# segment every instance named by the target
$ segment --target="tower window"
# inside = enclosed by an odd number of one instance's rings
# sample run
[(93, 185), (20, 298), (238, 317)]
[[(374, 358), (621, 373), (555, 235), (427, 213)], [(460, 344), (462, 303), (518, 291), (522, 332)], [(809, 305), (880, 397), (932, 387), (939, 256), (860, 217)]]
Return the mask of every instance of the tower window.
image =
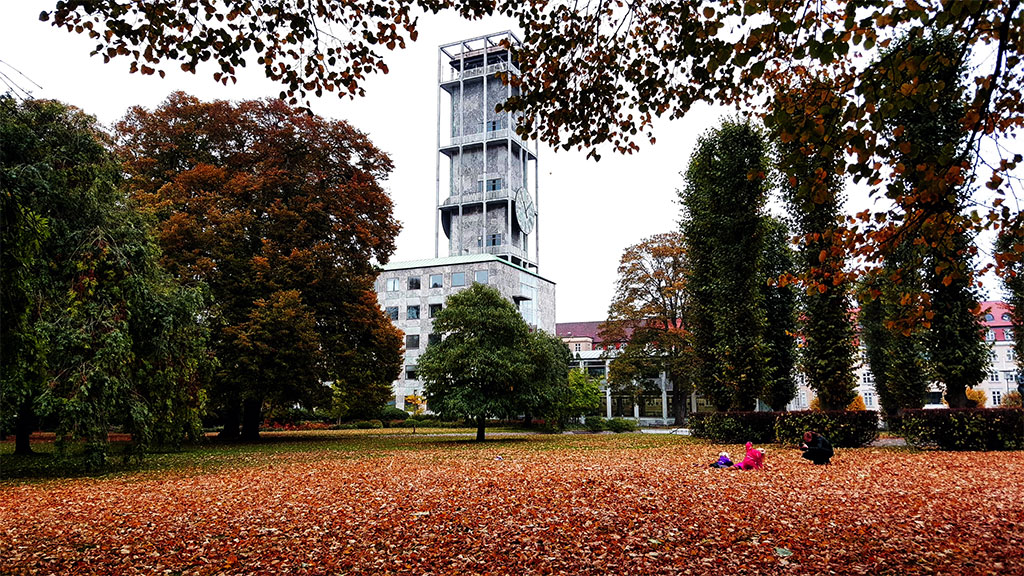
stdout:
[(397, 320), (399, 315), (399, 307), (395, 306), (390, 307), (386, 307), (385, 311), (387, 316), (392, 320)]
[(488, 179), (486, 182), (486, 188), (485, 186), (486, 191), (497, 191), (502, 189), (502, 178), (497, 178), (495, 179)]
[(502, 243), (502, 236), (501, 232), (496, 234), (491, 234), (487, 236), (487, 246), (500, 246)]
[(411, 320), (420, 318), (420, 308), (417, 304), (416, 306), (407, 306), (407, 319)]
[(428, 304), (428, 313), (431, 318), (435, 317), (442, 309), (442, 304)]
[(421, 277), (408, 277), (408, 290), (419, 290), (421, 286)]
[(408, 334), (410, 335), (406, 335), (406, 350), (419, 349), (420, 336), (418, 335)]
[(386, 291), (399, 291), (399, 278), (388, 278), (386, 281)]
[(480, 270), (475, 272), (475, 283), (486, 284), (488, 283), (488, 270)]
[(430, 288), (443, 288), (443, 274), (431, 274), (429, 277), (429, 284)]
[(464, 272), (457, 272), (452, 274), (452, 286), (455, 287), (461, 286), (465, 286), (466, 280)]

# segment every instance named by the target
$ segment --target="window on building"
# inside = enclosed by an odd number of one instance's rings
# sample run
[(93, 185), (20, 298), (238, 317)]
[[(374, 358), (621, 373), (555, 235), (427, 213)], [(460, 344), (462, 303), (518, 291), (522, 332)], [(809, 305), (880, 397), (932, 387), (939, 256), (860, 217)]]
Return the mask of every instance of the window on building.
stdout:
[(1011, 315), (1008, 313), (1003, 313), (1001, 317), (1002, 320), (1005, 321), (1010, 321), (1011, 319)]
[(441, 341), (440, 335), (435, 333), (430, 333), (432, 334), (428, 334), (428, 347), (436, 344)]
[(409, 277), (407, 282), (409, 290), (419, 290), (421, 287), (421, 278), (417, 276), (418, 277)]
[(429, 277), (429, 288), (443, 288), (443, 274), (431, 274)]
[(1006, 358), (1007, 362), (1011, 362), (1014, 361), (1015, 355), (1014, 350), (1009, 348), (1006, 352)]
[(992, 404), (994, 406), (1000, 406), (1002, 401), (1002, 392), (998, 390), (991, 390)]
[(869, 371), (864, 371), (862, 379), (863, 383), (873, 383), (873, 374)]
[(486, 123), (488, 133), (489, 132), (496, 131), (502, 129), (503, 125), (502, 120), (491, 120)]
[(431, 318), (435, 317), (443, 308), (443, 304), (428, 304), (428, 313)]
[(390, 306), (385, 308), (386, 315), (392, 320), (398, 320), (399, 314), (399, 307), (395, 306)]
[(388, 278), (386, 281), (386, 291), (399, 291), (399, 278)]
[(419, 347), (420, 338), (419, 335), (413, 334), (407, 334), (406, 337), (406, 346), (405, 346), (407, 350), (418, 349)]
[(417, 373), (416, 366), (406, 366), (405, 373), (407, 380), (417, 380)]
[(454, 287), (465, 286), (466, 282), (465, 272), (456, 272), (452, 274), (452, 280), (451, 285)]
[(501, 178), (497, 178), (493, 179), (486, 179), (485, 191), (497, 191), (503, 188)]
[(931, 392), (927, 392), (925, 396), (925, 403), (929, 405), (937, 405), (942, 404), (942, 392), (936, 391)]
[(986, 340), (989, 341), (994, 341), (995, 339), (995, 334), (994, 330), (987, 330), (986, 335)]
[(407, 306), (407, 319), (412, 320), (420, 318), (420, 306), (417, 305), (413, 306)]
[(1016, 380), (1016, 376), (1015, 372), (1009, 371), (1007, 372), (1003, 372), (1003, 380), (1007, 382), (1014, 383)]
[(487, 246), (498, 246), (502, 245), (502, 234), (498, 233), (496, 234), (492, 234), (488, 235), (487, 240)]
[(994, 362), (997, 361), (997, 354), (995, 350), (990, 350), (989, 355), (990, 360)]
[(863, 396), (865, 403), (866, 408), (871, 408), (874, 406), (875, 398), (875, 394), (872, 392), (864, 392)]
[(475, 283), (486, 284), (488, 283), (488, 270), (480, 270), (475, 272)]
[(522, 248), (524, 252), (529, 252), (528, 243), (529, 236), (523, 233), (522, 238)]
[(993, 371), (989, 373), (989, 381), (994, 382), (999, 382), (999, 375), (997, 372)]
[(1008, 341), (1013, 339), (1013, 329), (1011, 328), (1005, 328), (1003, 329), (1004, 339)]
[(574, 343), (574, 351), (576, 352), (580, 352), (581, 350), (581, 343)]
[(994, 320), (994, 315), (990, 313), (986, 313), (984, 317), (985, 321), (990, 322)]

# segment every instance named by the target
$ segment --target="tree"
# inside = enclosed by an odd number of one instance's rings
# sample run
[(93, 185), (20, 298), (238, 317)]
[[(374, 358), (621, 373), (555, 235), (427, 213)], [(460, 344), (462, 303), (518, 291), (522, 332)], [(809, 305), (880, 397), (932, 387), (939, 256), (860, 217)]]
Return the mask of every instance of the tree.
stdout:
[(419, 358), (417, 374), (425, 383), (424, 389), (429, 409), (442, 415), (462, 417), (476, 423), (478, 442), (485, 439), (486, 418), (511, 418), (533, 402), (529, 385), (534, 370), (529, 327), (512, 304), (495, 289), (481, 284), (474, 285), (449, 297), (444, 308), (434, 317), (433, 330), (442, 340), (430, 346)]
[[(198, 321), (205, 302), (200, 292), (177, 285), (158, 265), (159, 253), (151, 228), (120, 188), (122, 169), (92, 117), (54, 101), (29, 101), (19, 104), (7, 96), (0, 98), (0, 186), (3, 190), (4, 340), (2, 393), (4, 413), (15, 412), (18, 453), (30, 452), (27, 440), (36, 416), (44, 416), (56, 426), (58, 452), (69, 456), (72, 443), (85, 440), (83, 461), (88, 469), (101, 469), (106, 465), (110, 427), (120, 425), (133, 436), (128, 455), (138, 455), (152, 444), (173, 445), (198, 434), (205, 396), (202, 377), (209, 363), (205, 355), (207, 328)], [(25, 225), (29, 231), (8, 227)]]
[(686, 183), (680, 195), (685, 212), (682, 226), (689, 265), (685, 282), (690, 311), (685, 325), (692, 334), (698, 369), (697, 389), (720, 409), (750, 410), (765, 387), (765, 346), (763, 337), (766, 326), (762, 266), (764, 231), (763, 210), (767, 195), (767, 152), (764, 137), (750, 122), (726, 121), (720, 128), (701, 135), (685, 175)]
[(655, 235), (624, 250), (617, 272), (616, 290), (609, 308), (607, 320), (600, 326), (601, 338), (606, 341), (628, 342), (610, 362), (609, 384), (621, 389), (631, 389), (637, 397), (640, 391), (634, 384), (663, 372), (672, 383), (673, 417), (677, 425), (683, 424), (686, 401), (693, 390), (693, 348), (683, 324), (686, 304), (685, 281), (687, 262), (684, 238), (680, 232)]
[(794, 374), (797, 362), (797, 355), (795, 334), (797, 329), (797, 297), (794, 286), (779, 282), (783, 278), (793, 273), (795, 256), (789, 242), (788, 228), (784, 222), (767, 215), (764, 219), (765, 237), (762, 272), (766, 321), (764, 336), (766, 365), (765, 385), (759, 397), (775, 411), (783, 411), (788, 403), (796, 396), (797, 390)]
[(547, 408), (542, 414), (549, 424), (558, 429), (564, 429), (573, 419), (592, 413), (600, 408), (603, 395), (600, 389), (600, 381), (581, 369), (571, 369), (565, 385), (553, 387), (551, 397), (547, 402)]
[(810, 386), (817, 394), (826, 410), (840, 410), (854, 399), (855, 378), (853, 368), (855, 350), (850, 297), (850, 277), (846, 269), (847, 248), (841, 212), (843, 201), (841, 123), (842, 103), (827, 78), (796, 76), (793, 85), (776, 93), (772, 109), (766, 120), (775, 140), (775, 163), (781, 174), (781, 189), (796, 226), (800, 264), (797, 279), (804, 290), (800, 300), (801, 334), (803, 341), (801, 364)]
[(390, 172), (392, 162), (363, 135), (344, 122), (330, 121), (293, 109), (278, 101), (204, 102), (177, 92), (153, 112), (134, 107), (118, 125), (118, 149), (126, 159), (131, 194), (157, 217), (165, 265), (182, 281), (208, 286), (216, 304), (209, 309), (214, 351), (221, 364), (214, 381), (213, 398), (224, 422), (224, 438), (238, 437), (257, 439), (264, 409), (296, 401), (327, 402), (330, 396), (323, 383), (334, 380), (353, 394), (358, 386), (374, 390), (373, 401), (380, 400), (379, 390), (393, 380), (400, 366), (401, 337), (375, 302), (373, 286), (377, 271), (374, 262), (387, 262), (399, 227), (393, 217), (391, 200), (378, 182)]
[[(968, 105), (962, 80), (967, 66), (960, 41), (950, 35), (917, 31), (898, 41), (879, 58), (883, 63), (895, 59), (900, 65), (890, 64), (881, 68), (888, 72), (868, 82), (886, 116), (882, 136), (897, 167), (905, 167), (894, 175), (885, 193), (899, 209), (898, 220), (878, 248), (883, 257), (891, 251), (891, 246), (913, 242), (919, 247), (925, 301), (931, 316), (921, 315), (932, 374), (944, 386), (946, 398), (952, 408), (968, 406), (966, 390), (979, 384), (985, 377), (989, 361), (981, 316), (980, 297), (974, 281), (973, 258), (977, 248), (973, 246), (971, 215), (965, 213), (971, 196), (970, 177), (972, 150), (961, 125)], [(912, 82), (916, 87), (908, 96), (902, 87)]]

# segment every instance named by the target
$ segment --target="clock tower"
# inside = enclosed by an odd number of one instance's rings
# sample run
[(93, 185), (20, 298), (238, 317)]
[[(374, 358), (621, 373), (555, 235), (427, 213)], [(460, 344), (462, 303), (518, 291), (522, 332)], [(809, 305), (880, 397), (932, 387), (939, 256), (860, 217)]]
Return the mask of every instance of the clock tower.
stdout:
[(439, 48), (438, 71), (438, 142), (436, 191), (437, 217), (435, 224), (435, 258), (441, 256), (441, 232), (448, 243), (447, 256), (488, 254), (535, 272), (538, 266), (537, 219), (537, 151), (515, 133), (516, 117), (506, 111), (496, 112), (494, 107), (518, 91), (502, 81), (502, 77), (519, 75), (510, 53), (520, 42), (510, 31), (444, 45)]

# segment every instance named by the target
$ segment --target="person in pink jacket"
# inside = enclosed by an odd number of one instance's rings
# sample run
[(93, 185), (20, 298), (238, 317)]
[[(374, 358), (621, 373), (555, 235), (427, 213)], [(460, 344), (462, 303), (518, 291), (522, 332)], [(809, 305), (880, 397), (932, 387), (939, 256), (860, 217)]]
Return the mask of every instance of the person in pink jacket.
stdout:
[(740, 463), (736, 464), (735, 468), (746, 470), (758, 470), (762, 468), (764, 464), (764, 449), (755, 449), (750, 441), (745, 444), (746, 453), (745, 457)]

